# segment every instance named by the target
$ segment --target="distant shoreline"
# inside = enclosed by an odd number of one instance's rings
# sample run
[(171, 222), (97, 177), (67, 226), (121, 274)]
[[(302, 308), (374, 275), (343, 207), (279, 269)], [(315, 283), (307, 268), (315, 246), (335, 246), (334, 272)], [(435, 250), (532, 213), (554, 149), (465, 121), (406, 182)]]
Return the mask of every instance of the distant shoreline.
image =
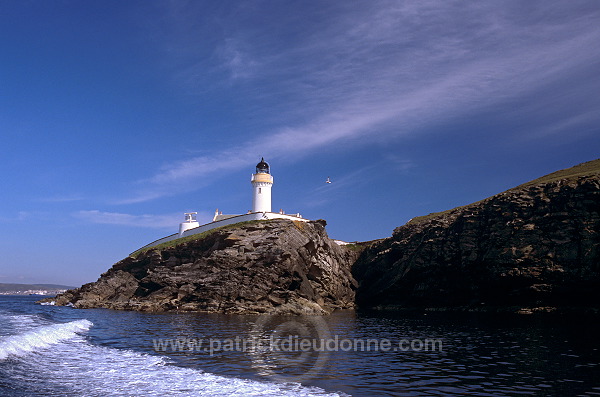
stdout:
[(45, 291), (35, 291), (31, 290), (33, 291), (14, 291), (0, 292), (0, 296), (33, 296), (31, 295), (40, 296), (53, 296), (67, 291), (67, 290)]
[(0, 283), (0, 295), (38, 295), (43, 296), (54, 295), (65, 292), (67, 290), (75, 288), (73, 287), (64, 285), (48, 284), (28, 284), (6, 283)]

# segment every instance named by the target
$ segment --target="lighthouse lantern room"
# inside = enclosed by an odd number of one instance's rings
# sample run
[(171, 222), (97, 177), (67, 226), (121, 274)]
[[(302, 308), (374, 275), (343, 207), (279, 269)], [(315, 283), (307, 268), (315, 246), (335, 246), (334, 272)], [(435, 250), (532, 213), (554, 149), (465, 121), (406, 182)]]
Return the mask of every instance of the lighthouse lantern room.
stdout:
[(256, 173), (252, 175), (251, 180), (253, 188), (253, 199), (252, 212), (271, 212), (271, 190), (273, 183), (273, 178), (270, 172), (270, 168), (268, 163), (262, 157), (261, 160), (256, 166)]

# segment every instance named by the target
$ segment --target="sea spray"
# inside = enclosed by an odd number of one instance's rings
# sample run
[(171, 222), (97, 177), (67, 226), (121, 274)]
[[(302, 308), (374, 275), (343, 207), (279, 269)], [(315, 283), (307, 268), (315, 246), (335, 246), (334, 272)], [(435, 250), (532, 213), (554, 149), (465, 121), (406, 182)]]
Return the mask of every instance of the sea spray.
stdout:
[(88, 330), (93, 324), (89, 321), (84, 319), (62, 324), (57, 324), (39, 327), (27, 332), (20, 334), (3, 337), (0, 341), (0, 360), (3, 360), (10, 356), (20, 356), (40, 349), (44, 349), (50, 346), (75, 337), (79, 334)]

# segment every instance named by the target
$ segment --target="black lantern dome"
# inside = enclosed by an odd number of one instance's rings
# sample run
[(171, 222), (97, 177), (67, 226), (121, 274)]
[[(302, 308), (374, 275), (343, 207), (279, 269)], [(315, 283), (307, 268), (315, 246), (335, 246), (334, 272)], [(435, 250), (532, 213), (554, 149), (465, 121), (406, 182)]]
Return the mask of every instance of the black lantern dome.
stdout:
[(256, 173), (264, 173), (269, 174), (270, 172), (269, 164), (263, 160), (265, 159), (261, 157), (261, 161), (256, 165)]

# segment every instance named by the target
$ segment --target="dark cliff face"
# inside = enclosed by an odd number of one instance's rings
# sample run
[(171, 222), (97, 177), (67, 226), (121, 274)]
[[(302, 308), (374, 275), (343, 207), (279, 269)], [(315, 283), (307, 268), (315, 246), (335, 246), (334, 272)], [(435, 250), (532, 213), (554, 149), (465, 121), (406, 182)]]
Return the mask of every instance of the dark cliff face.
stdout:
[(354, 308), (355, 289), (357, 285), (350, 272), (350, 267), (358, 254), (340, 247), (327, 237), (323, 221), (305, 222), (273, 220), (253, 222), (216, 230), (207, 236), (169, 248), (150, 250), (118, 262), (95, 282), (67, 292), (52, 299), (59, 305), (71, 304), (79, 308), (99, 307), (126, 310), (167, 311), (171, 310), (236, 313), (326, 314), (337, 308)]
[(392, 237), (373, 245), (363, 252), (353, 269), (353, 274), (360, 284), (357, 294), (357, 304), (361, 307), (458, 307), (477, 308), (507, 306), (535, 308), (565, 306), (600, 307), (600, 176), (596, 174), (548, 182), (532, 183), (513, 189), (477, 203), (434, 216), (421, 218), (395, 229)]

